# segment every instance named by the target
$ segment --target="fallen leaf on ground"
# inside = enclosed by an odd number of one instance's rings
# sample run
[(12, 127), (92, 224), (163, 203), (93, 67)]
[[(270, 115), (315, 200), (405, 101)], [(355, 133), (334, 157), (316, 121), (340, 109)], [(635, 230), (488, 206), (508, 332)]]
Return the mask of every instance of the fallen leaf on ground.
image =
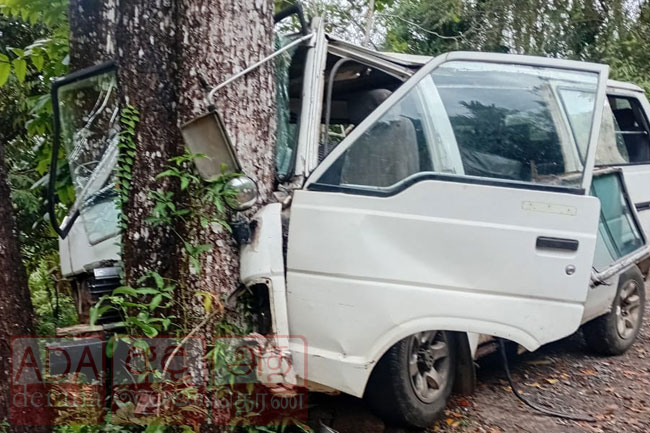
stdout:
[(606, 407), (604, 411), (604, 414), (609, 415), (613, 414), (615, 412), (619, 409), (617, 405), (613, 404), (611, 404)]
[(526, 363), (530, 365), (550, 365), (554, 362), (548, 359), (543, 359), (545, 360), (537, 360), (527, 361)]

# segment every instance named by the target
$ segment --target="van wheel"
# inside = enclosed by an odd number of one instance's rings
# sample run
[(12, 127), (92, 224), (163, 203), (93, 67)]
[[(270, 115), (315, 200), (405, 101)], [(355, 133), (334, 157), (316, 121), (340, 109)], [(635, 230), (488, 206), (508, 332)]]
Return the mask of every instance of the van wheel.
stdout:
[(591, 321), (584, 325), (583, 334), (588, 345), (595, 352), (605, 355), (619, 355), (628, 350), (635, 340), (640, 330), (643, 319), (645, 299), (644, 279), (639, 269), (636, 266), (621, 274), (615, 298), (610, 312)]
[(365, 393), (365, 398), (371, 408), (376, 414), (389, 423), (423, 428), (431, 425), (442, 413), (452, 389), (456, 366), (456, 345), (453, 333), (442, 331), (428, 331), (413, 335), (402, 340), (392, 347), (381, 359), (372, 374)]

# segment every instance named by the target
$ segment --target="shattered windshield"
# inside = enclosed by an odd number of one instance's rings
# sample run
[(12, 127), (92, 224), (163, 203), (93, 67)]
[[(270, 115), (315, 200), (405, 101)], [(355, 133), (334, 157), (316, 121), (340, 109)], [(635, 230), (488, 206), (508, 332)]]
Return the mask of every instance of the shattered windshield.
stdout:
[(62, 86), (58, 89), (59, 111), (61, 130), (61, 140), (65, 149), (76, 197), (75, 207), (79, 208), (90, 244), (94, 244), (116, 234), (118, 211), (114, 203), (115, 194), (113, 182), (114, 170), (118, 156), (119, 124), (119, 102), (115, 71), (111, 71)]

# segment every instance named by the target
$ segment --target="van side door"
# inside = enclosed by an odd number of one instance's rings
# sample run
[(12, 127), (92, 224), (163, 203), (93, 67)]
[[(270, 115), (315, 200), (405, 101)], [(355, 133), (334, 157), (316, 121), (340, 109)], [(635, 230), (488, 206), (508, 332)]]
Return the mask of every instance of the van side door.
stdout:
[[(452, 53), (432, 60), (396, 91), (364, 121), (315, 169), (303, 190), (296, 191), (291, 208), (287, 260), (288, 311), (291, 334), (306, 336), (309, 362), (319, 367), (310, 370), (310, 379), (359, 396), (363, 391), (365, 370), (397, 341), (417, 332), (434, 329), (482, 333), (514, 340), (531, 350), (576, 331), (581, 321), (591, 275), (599, 218), (599, 200), (588, 194), (602, 112), (608, 68), (602, 65), (528, 57), (473, 53)], [(589, 121), (584, 154), (573, 145), (554, 90), (557, 86), (590, 90), (594, 96), (589, 104), (583, 101), (573, 109)]]

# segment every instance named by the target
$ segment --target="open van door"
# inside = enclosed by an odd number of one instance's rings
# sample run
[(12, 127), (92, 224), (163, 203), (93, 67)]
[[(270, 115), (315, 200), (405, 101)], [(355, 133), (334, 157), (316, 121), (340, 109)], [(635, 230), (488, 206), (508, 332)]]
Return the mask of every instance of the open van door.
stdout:
[[(293, 347), (294, 354), (307, 350), (309, 379), (360, 397), (373, 365), (394, 344), (407, 336), (429, 330), (465, 331), (499, 336), (518, 342), (530, 350), (573, 333), (580, 325), (590, 280), (599, 220), (599, 200), (589, 194), (608, 71), (604, 65), (518, 56), (476, 53), (451, 53), (432, 60), (379, 106), (323, 161), (293, 198), (288, 239), (287, 282), (290, 334), (305, 336), (308, 348)], [(563, 107), (557, 89), (589, 90)], [(580, 120), (581, 129), (565, 121), (562, 108)]]

